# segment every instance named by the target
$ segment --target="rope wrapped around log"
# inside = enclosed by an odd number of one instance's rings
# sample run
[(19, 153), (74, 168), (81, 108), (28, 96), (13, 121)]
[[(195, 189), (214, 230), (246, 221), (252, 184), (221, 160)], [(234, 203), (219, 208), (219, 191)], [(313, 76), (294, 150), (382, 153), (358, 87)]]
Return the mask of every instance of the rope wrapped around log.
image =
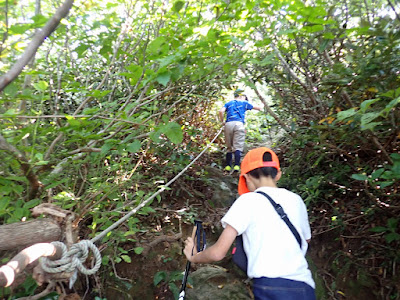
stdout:
[[(101, 256), (100, 252), (93, 242), (87, 240), (83, 240), (78, 243), (72, 245), (68, 251), (67, 247), (63, 243), (58, 241), (52, 242), (52, 244), (61, 248), (62, 250), (62, 255), (60, 259), (52, 261), (44, 257), (40, 257), (39, 261), (44, 271), (48, 273), (75, 272), (77, 268), (82, 274), (87, 275), (92, 275), (97, 272), (101, 265)], [(87, 258), (89, 253), (89, 248), (93, 253), (95, 262), (93, 268), (89, 269), (83, 265)]]

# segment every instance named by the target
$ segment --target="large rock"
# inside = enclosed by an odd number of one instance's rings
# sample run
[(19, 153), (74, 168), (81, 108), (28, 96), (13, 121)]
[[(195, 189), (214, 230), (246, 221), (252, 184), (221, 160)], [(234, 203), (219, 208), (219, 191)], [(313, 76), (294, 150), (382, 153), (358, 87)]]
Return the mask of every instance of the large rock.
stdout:
[(247, 300), (252, 299), (249, 293), (247, 285), (243, 281), (243, 280), (229, 273), (227, 269), (213, 265), (207, 265), (189, 274), (189, 276), (193, 283), (193, 288), (186, 288), (186, 295), (185, 299), (190, 300)]
[(205, 170), (208, 172), (208, 184), (209, 188), (213, 191), (212, 196), (210, 200), (212, 205), (219, 208), (230, 207), (235, 200), (238, 196), (237, 190), (237, 186), (239, 177), (238, 173), (230, 174), (226, 174), (221, 170), (217, 168), (209, 167)]

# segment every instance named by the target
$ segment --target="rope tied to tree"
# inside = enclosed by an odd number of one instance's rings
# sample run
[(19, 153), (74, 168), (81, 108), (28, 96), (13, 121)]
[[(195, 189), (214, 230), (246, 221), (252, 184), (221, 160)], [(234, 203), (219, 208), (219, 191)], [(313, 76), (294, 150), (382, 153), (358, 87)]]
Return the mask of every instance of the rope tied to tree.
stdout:
[[(99, 269), (102, 261), (100, 252), (94, 243), (102, 239), (107, 234), (124, 222), (135, 213), (147, 204), (154, 198), (161, 193), (187, 170), (195, 161), (199, 159), (215, 140), (223, 130), (222, 126), (213, 139), (201, 153), (194, 159), (178, 174), (158, 191), (141, 203), (138, 206), (125, 216), (104, 230), (98, 235), (90, 240), (83, 240), (78, 243), (72, 245), (69, 250), (64, 243), (57, 241), (50, 243), (55, 246), (59, 246), (62, 250), (61, 258), (53, 261), (45, 257), (41, 257), (39, 261), (42, 268), (45, 272), (49, 273), (74, 272), (70, 279), (70, 287), (71, 289), (77, 278), (77, 269), (84, 275), (94, 275)], [(94, 265), (91, 269), (87, 269), (83, 264), (86, 260), (89, 253), (89, 249), (93, 252), (95, 261)]]
[[(62, 249), (62, 255), (60, 259), (53, 261), (45, 257), (41, 257), (39, 261), (43, 270), (48, 273), (75, 272), (75, 274), (78, 269), (83, 275), (92, 275), (96, 273), (99, 269), (101, 265), (101, 256), (100, 252), (93, 242), (87, 240), (83, 240), (78, 243), (72, 245), (69, 250), (64, 243), (57, 241), (52, 242), (53, 245), (58, 246)], [(94, 266), (89, 269), (85, 267), (83, 263), (85, 262), (89, 254), (89, 250), (91, 250), (93, 254), (94, 258)]]

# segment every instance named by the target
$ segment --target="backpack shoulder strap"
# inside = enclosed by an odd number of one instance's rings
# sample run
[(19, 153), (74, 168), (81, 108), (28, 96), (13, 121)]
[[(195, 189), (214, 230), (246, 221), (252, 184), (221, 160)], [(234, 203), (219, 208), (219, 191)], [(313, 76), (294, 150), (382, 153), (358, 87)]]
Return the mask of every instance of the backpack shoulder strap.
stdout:
[(257, 191), (257, 193), (261, 194), (267, 198), (271, 203), (281, 218), (287, 225), (295, 237), (300, 247), (300, 249), (302, 245), (300, 236), (298, 232), (291, 222), (286, 214), (283, 209), (281, 205), (276, 203), (269, 195), (261, 191)]

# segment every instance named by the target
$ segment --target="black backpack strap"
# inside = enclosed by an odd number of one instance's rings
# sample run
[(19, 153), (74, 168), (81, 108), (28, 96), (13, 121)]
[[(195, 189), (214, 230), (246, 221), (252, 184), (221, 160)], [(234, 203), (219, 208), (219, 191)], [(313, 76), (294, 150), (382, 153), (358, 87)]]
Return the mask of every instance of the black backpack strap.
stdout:
[(261, 191), (257, 191), (257, 193), (264, 195), (271, 203), (281, 218), (287, 225), (292, 232), (299, 244), (300, 248), (301, 248), (302, 245), (300, 236), (298, 232), (288, 218), (281, 205), (276, 203), (269, 195)]

